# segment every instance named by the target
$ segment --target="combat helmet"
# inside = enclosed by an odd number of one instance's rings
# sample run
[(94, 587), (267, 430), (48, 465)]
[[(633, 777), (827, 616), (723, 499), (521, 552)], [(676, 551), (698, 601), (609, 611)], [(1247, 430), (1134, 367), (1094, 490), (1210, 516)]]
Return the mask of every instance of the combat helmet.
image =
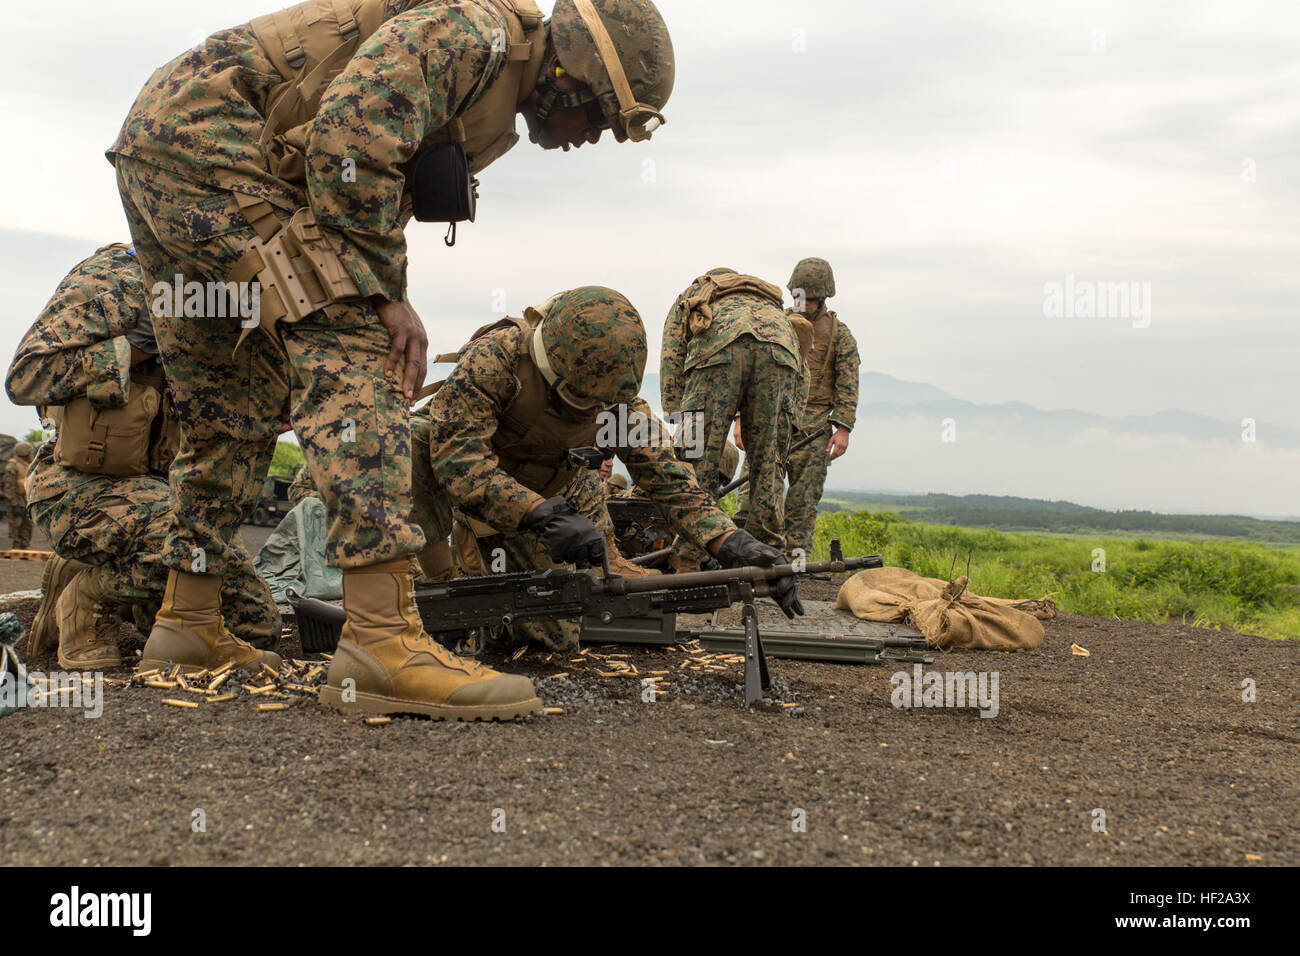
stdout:
[(550, 387), (569, 405), (578, 409), (608, 408), (633, 401), (639, 393), (648, 353), (645, 329), (639, 313), (623, 295), (605, 287), (587, 286), (557, 294), (542, 307), (528, 310), (528, 318), (538, 322), (530, 345), (532, 358)]
[[(617, 142), (648, 140), (654, 131), (666, 122), (661, 112), (672, 91), (675, 74), (675, 58), (666, 25), (652, 0), (557, 0), (550, 23), (550, 37), (563, 71), (591, 89), (570, 106), (594, 98)], [(555, 91), (549, 91), (552, 104), (556, 97)]]
[(12, 457), (23, 459), (30, 459), (33, 454), (33, 448), (31, 444), (25, 441), (19, 441), (13, 446), (12, 453)]
[(799, 261), (795, 266), (787, 286), (790, 292), (797, 295), (796, 290), (802, 289), (804, 299), (825, 299), (835, 295), (835, 286), (833, 273), (830, 265), (826, 260), (819, 258), (806, 258)]

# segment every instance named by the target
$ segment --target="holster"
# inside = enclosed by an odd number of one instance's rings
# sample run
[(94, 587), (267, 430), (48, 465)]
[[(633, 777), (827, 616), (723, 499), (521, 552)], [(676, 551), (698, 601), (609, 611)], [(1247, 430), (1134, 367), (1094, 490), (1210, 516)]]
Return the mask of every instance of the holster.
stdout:
[(294, 323), (329, 304), (360, 296), (359, 291), (332, 245), (317, 223), (309, 207), (296, 210), (287, 224), (281, 226), (269, 203), (256, 198), (235, 194), (247, 221), (257, 234), (227, 278), (229, 282), (258, 283), (259, 293), (256, 323), (245, 326), (235, 347), (236, 351), (254, 327), (273, 335), (277, 322)]

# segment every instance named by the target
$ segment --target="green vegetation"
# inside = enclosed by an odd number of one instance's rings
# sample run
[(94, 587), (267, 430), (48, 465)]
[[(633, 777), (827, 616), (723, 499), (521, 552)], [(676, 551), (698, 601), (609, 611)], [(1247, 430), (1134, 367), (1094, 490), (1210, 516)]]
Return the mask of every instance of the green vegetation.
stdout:
[(1052, 597), (1062, 611), (1152, 622), (1171, 621), (1274, 637), (1300, 637), (1300, 548), (1268, 547), (1244, 541), (1193, 542), (1105, 536), (1056, 537), (913, 522), (892, 512), (842, 512), (820, 513), (817, 523), (813, 558), (825, 559), (832, 536), (840, 538), (845, 554), (883, 553), (887, 564), (904, 567), (924, 576), (946, 579), (966, 572), (968, 557), (972, 591), (990, 596), (1014, 598)]
[(855, 511), (861, 509), (890, 511), (914, 521), (962, 526), (1062, 533), (1133, 533), (1159, 536), (1226, 537), (1269, 543), (1300, 544), (1300, 521), (1277, 521), (1226, 515), (1175, 515), (1133, 510), (1111, 512), (1063, 501), (1048, 501), (1005, 496), (977, 495), (957, 496), (941, 494), (911, 495), (868, 494), (831, 491), (822, 499), (822, 512)]
[(277, 444), (269, 471), (270, 474), (291, 475), (295, 473), (298, 467), (304, 463), (304, 455), (301, 449), (297, 444), (281, 439)]
[(37, 428), (33, 428), (23, 436), (23, 440), (35, 446), (42, 444), (46, 439), (46, 433), (43, 429)]

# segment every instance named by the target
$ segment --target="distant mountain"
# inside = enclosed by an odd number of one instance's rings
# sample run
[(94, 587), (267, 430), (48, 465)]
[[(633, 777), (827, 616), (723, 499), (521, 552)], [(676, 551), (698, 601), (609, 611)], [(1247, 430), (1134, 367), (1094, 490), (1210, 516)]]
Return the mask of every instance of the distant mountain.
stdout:
[(950, 400), (952, 396), (929, 384), (905, 381), (883, 373), (865, 371), (860, 374), (859, 389), (859, 404), (890, 403), (902, 405), (909, 405), (932, 401)]
[[(859, 385), (859, 404), (880, 402), (908, 405), (931, 401), (951, 400), (951, 395), (929, 384), (905, 381), (883, 373), (866, 371), (861, 373)], [(660, 378), (658, 373), (650, 372), (644, 376), (641, 394), (651, 405), (658, 407), (660, 396)]]
[[(940, 400), (925, 400), (917, 402), (883, 401), (859, 402), (858, 419), (892, 419), (922, 415), (938, 423), (947, 418), (953, 419), (959, 429), (964, 425), (974, 425), (1024, 438), (1040, 438), (1051, 441), (1082, 435), (1090, 430), (1103, 431), (1112, 435), (1151, 437), (1178, 437), (1190, 440), (1242, 445), (1242, 422), (1225, 421), (1182, 410), (1167, 410), (1152, 414), (1116, 418), (1072, 409), (1044, 410), (1022, 402), (983, 404), (951, 398)], [(1300, 430), (1267, 422), (1256, 422), (1256, 441), (1278, 449), (1300, 449)]]
[[(1097, 430), (1113, 435), (1141, 437), (1175, 437), (1197, 441), (1242, 443), (1242, 423), (1217, 419), (1187, 411), (1170, 409), (1152, 414), (1113, 417), (1072, 409), (1045, 410), (1023, 402), (984, 404), (959, 399), (930, 384), (899, 379), (884, 373), (865, 371), (860, 374), (858, 419), (895, 419), (923, 415), (937, 423), (952, 417), (959, 427), (972, 425), (1006, 434), (1055, 441)], [(1256, 440), (1276, 449), (1300, 449), (1300, 429), (1264, 422), (1256, 422)], [(645, 374), (641, 393), (652, 406), (659, 408), (660, 384), (658, 373)]]

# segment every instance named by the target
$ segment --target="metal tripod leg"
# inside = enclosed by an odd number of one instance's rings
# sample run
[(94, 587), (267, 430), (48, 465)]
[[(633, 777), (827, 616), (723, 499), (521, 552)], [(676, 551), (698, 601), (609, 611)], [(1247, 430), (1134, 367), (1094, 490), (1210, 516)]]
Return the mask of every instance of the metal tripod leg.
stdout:
[(745, 706), (750, 706), (762, 699), (764, 691), (770, 688), (771, 682), (760, 634), (756, 609), (753, 602), (753, 595), (751, 591), (745, 595), (742, 614), (745, 637), (744, 651), (745, 659)]

